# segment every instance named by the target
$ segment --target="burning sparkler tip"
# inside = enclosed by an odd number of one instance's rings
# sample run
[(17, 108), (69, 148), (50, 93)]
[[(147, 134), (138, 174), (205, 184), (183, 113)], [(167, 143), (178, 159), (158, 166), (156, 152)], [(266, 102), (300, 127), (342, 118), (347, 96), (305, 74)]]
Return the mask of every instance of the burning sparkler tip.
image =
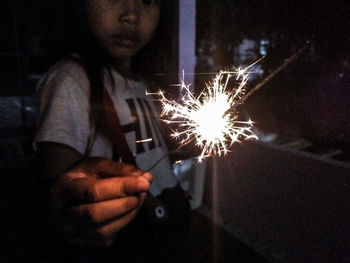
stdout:
[[(213, 80), (199, 96), (195, 97), (190, 90), (190, 84), (186, 84), (184, 80), (184, 71), (180, 86), (184, 93), (180, 103), (166, 98), (163, 92), (159, 91), (158, 94), (159, 100), (162, 105), (162, 111), (161, 116), (167, 116), (167, 120), (162, 120), (169, 124), (177, 124), (181, 131), (173, 130), (171, 136), (179, 140), (181, 146), (194, 141), (196, 146), (201, 148), (202, 152), (197, 158), (199, 164), (204, 159), (213, 155), (226, 155), (233, 143), (237, 142), (239, 143), (248, 139), (257, 139), (252, 130), (253, 126), (253, 122), (250, 118), (248, 121), (237, 121), (238, 112), (237, 107), (242, 101), (246, 92), (244, 87), (248, 80), (248, 69), (262, 59), (245, 68), (240, 67), (232, 71), (221, 71)], [(239, 86), (231, 91), (226, 90), (229, 80), (233, 76), (240, 81)]]

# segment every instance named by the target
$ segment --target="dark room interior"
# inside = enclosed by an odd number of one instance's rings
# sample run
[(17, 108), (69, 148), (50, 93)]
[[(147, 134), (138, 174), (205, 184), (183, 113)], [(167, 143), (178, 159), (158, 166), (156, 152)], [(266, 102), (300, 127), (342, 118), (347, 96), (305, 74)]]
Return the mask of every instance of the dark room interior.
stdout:
[[(249, 66), (259, 60), (251, 68), (245, 91), (250, 95), (238, 108), (240, 118), (254, 121), (253, 131), (259, 139), (231, 144), (227, 155), (208, 157), (200, 164), (193, 154), (172, 167), (179, 182), (191, 198), (191, 221), (187, 236), (181, 247), (169, 262), (206, 262), (210, 263), (231, 262), (350, 262), (350, 19), (350, 2), (339, 0), (296, 0), (284, 1), (262, 0), (162, 0), (166, 6), (164, 15), (171, 23), (164, 25), (168, 39), (162, 40), (161, 54), (153, 58), (154, 64), (151, 74), (157, 86), (171, 94), (172, 98), (179, 99), (182, 93), (174, 84), (178, 84), (182, 75), (187, 83), (191, 83), (191, 91), (198, 96), (220, 70), (230, 70)], [(45, 253), (45, 212), (41, 203), (45, 197), (36, 172), (37, 163), (33, 142), (39, 110), (36, 86), (46, 70), (58, 60), (55, 49), (47, 44), (47, 36), (53, 33), (59, 20), (56, 13), (60, 1), (28, 0), (3, 0), (0, 5), (0, 187), (0, 262), (56, 262)], [(177, 147), (179, 143), (169, 138), (169, 148)], [(190, 144), (183, 148), (197, 146)]]

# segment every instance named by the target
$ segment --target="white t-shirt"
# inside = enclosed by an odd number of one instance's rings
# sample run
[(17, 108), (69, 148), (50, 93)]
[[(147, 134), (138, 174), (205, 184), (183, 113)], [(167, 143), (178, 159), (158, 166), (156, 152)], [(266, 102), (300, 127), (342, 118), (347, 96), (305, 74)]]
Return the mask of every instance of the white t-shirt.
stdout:
[[(62, 60), (51, 68), (43, 77), (38, 84), (37, 90), (40, 97), (40, 116), (36, 135), (33, 142), (54, 142), (68, 145), (84, 155), (88, 146), (88, 141), (91, 136), (89, 116), (90, 109), (89, 96), (90, 85), (85, 69), (78, 63), (72, 60)], [(107, 70), (105, 70), (104, 79), (104, 84), (112, 99), (118, 115), (130, 149), (135, 156), (137, 164), (140, 169), (146, 170), (168, 153), (166, 145), (159, 128), (159, 116), (152, 102), (153, 98), (145, 94), (147, 87), (146, 83), (142, 81), (136, 81), (124, 78), (115, 70), (110, 71), (116, 87), (112, 86)], [(163, 189), (173, 187), (177, 184), (169, 158), (164, 158), (158, 165), (151, 170), (154, 177), (150, 191), (155, 196), (159, 195)], [(109, 138), (99, 131), (92, 145), (90, 156), (103, 157), (112, 159), (113, 149)], [(136, 141), (152, 138), (152, 142), (136, 143)]]

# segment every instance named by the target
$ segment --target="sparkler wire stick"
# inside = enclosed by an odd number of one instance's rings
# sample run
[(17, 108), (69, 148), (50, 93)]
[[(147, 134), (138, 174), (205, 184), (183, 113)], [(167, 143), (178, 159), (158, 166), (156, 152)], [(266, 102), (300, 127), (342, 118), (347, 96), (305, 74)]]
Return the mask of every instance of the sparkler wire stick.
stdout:
[(149, 172), (150, 171), (155, 167), (164, 159), (167, 157), (168, 157), (172, 154), (178, 153), (179, 151), (179, 149), (177, 149), (173, 151), (170, 151), (166, 154), (165, 154), (160, 158), (152, 165), (150, 167), (143, 171), (143, 173)]
[(264, 85), (268, 82), (280, 72), (290, 64), (299, 58), (299, 57), (305, 50), (309, 48), (310, 44), (310, 43), (308, 40), (305, 45), (299, 49), (299, 50), (289, 57), (290, 58), (285, 59), (284, 63), (276, 69), (266, 77), (260, 82), (244, 96), (243, 101), (244, 102), (245, 101), (252, 95), (257, 91)]
[[(295, 53), (284, 61), (284, 63), (276, 69), (245, 95), (245, 86), (248, 80), (248, 69), (262, 60), (265, 56), (262, 57), (246, 68), (236, 68), (232, 71), (221, 71), (207, 87), (196, 98), (190, 90), (190, 86), (184, 83), (184, 73), (180, 84), (178, 84), (185, 93), (181, 100), (182, 104), (166, 98), (163, 91), (159, 91), (156, 93), (145, 93), (148, 95), (154, 95), (158, 97), (163, 109), (160, 116), (169, 116), (169, 119), (162, 119), (169, 124), (177, 124), (184, 129), (183, 131), (173, 130), (172, 136), (176, 138), (182, 137), (181, 144), (182, 146), (194, 141), (196, 145), (202, 149), (202, 152), (198, 158), (199, 162), (208, 156), (225, 154), (230, 151), (228, 149), (234, 142), (238, 142), (249, 139), (258, 139), (252, 130), (253, 124), (252, 120), (246, 121), (237, 121), (238, 115), (237, 107), (285, 68), (297, 59), (309, 46), (311, 42), (307, 41), (306, 44)], [(226, 88), (232, 75), (236, 75), (236, 81), (240, 80), (238, 87), (231, 92), (227, 91)], [(152, 170), (159, 163), (170, 154), (166, 154), (144, 172)]]
[[(159, 220), (163, 220), (167, 218), (167, 212), (163, 205), (156, 200), (152, 200), (152, 202), (148, 199), (146, 198), (145, 202), (147, 203), (146, 207), (153, 216)], [(147, 172), (148, 172), (158, 165), (162, 160), (170, 155), (170, 154), (178, 152), (178, 150), (176, 150), (174, 151), (168, 152), (168, 153), (164, 155), (159, 159), (150, 167), (147, 169), (143, 171), (142, 175)]]
[(144, 173), (147, 172), (151, 171), (154, 167), (155, 167), (165, 158), (169, 156), (169, 154), (166, 154), (164, 155), (159, 159), (150, 167), (144, 171)]

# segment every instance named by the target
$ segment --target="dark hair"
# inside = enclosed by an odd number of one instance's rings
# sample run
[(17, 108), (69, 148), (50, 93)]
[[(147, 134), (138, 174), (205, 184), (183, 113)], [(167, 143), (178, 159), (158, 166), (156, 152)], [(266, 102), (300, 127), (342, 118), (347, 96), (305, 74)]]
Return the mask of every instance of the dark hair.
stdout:
[[(85, 8), (84, 0), (61, 0), (58, 7), (54, 8), (55, 15), (45, 40), (47, 48), (52, 60), (56, 61), (73, 53), (76, 53), (82, 56), (82, 61), (85, 67), (90, 83), (90, 108), (91, 134), (95, 135), (98, 129), (106, 131), (103, 121), (103, 111), (104, 109), (102, 101), (103, 75), (103, 68), (108, 65), (109, 56), (105, 52), (103, 48), (99, 45), (94, 37), (88, 24)], [(162, 54), (162, 45), (161, 41), (164, 40), (164, 34), (168, 33), (166, 28), (170, 26), (171, 21), (166, 21), (167, 16), (165, 14), (164, 8), (170, 8), (169, 2), (166, 4), (160, 3), (160, 18), (158, 27), (154, 37), (147, 46), (144, 47), (132, 60), (132, 67), (133, 71), (144, 78), (149, 79), (151, 75), (154, 63), (150, 63), (151, 59), (159, 57), (157, 54)]]

